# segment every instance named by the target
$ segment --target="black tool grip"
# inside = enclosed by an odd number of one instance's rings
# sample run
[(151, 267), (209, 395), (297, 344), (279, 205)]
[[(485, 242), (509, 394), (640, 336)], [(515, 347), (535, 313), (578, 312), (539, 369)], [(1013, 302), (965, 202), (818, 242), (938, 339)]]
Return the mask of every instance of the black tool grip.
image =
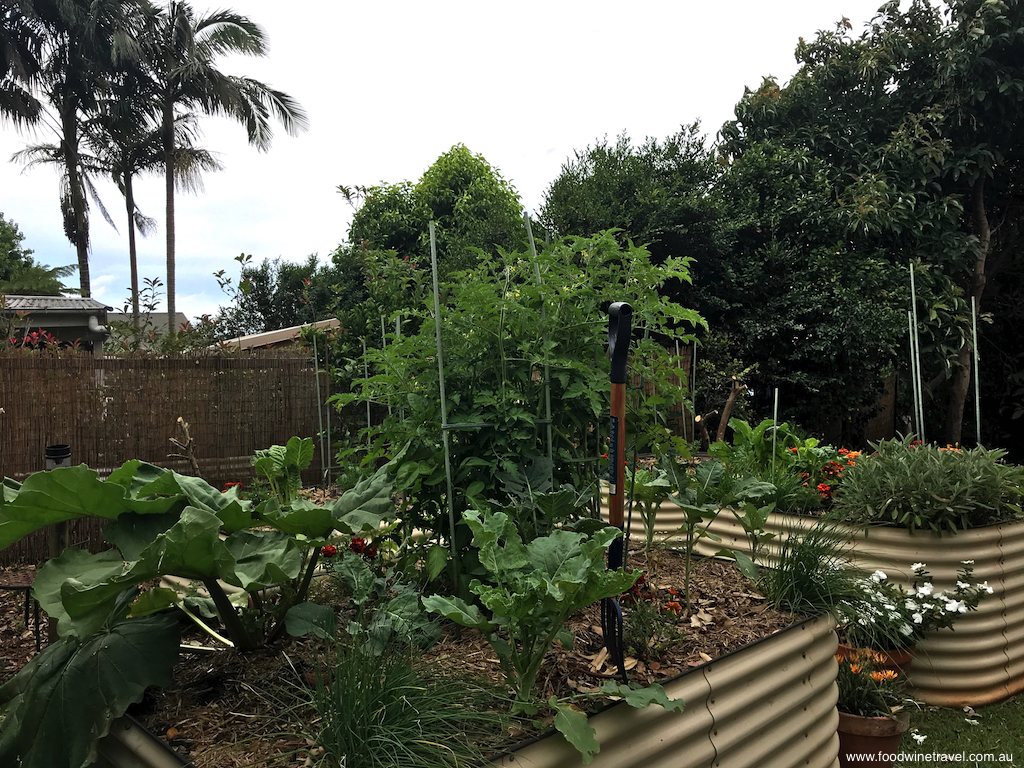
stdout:
[(626, 382), (628, 352), (631, 338), (631, 318), (633, 310), (630, 304), (626, 302), (616, 302), (611, 304), (608, 310), (609, 318), (609, 354), (611, 359), (610, 382), (622, 384)]

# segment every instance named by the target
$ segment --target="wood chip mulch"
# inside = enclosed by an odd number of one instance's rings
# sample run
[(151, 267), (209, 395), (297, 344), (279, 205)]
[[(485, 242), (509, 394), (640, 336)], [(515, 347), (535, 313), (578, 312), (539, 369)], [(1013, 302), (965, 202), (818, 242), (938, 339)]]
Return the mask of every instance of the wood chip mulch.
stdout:
[[(275, 767), (309, 765), (312, 745), (297, 733), (315, 723), (316, 712), (296, 705), (292, 692), (306, 686), (317, 668), (319, 650), (316, 640), (293, 640), (282, 647), (246, 654), (226, 650), (211, 654), (182, 654), (172, 688), (151, 692), (131, 711), (144, 725), (201, 768)], [(646, 684), (671, 677), (789, 626), (799, 618), (773, 611), (751, 582), (729, 562), (696, 558), (692, 569), (690, 612), (685, 609), (683, 556), (663, 551), (653, 563), (634, 545), (629, 554), (629, 567), (644, 569), (657, 605), (679, 603), (679, 612), (664, 612), (681, 637), (678, 643), (627, 660), (631, 680)], [(603, 648), (599, 605), (575, 614), (568, 623), (576, 638), (571, 650), (557, 646), (547, 657), (538, 680), (538, 690), (545, 696), (591, 690), (616, 671)], [(442, 640), (425, 654), (423, 662), (445, 671), (461, 674), (471, 673), (500, 684), (503, 677), (490, 644), (477, 632), (446, 625)], [(35, 654), (33, 628), (24, 626), (24, 593), (0, 591), (0, 645), (3, 660), (0, 683), (7, 679)], [(7, 580), (34, 578), (34, 569), (0, 569), (0, 585)], [(190, 640), (206, 646), (211, 643), (197, 635)], [(42, 613), (44, 644), (46, 618)]]

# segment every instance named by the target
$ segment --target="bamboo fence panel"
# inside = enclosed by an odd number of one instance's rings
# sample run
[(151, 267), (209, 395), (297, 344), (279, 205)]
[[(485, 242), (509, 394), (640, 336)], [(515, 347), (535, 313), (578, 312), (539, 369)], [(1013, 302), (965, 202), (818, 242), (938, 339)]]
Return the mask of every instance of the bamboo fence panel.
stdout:
[[(186, 460), (168, 458), (174, 451), (169, 438), (182, 438), (178, 418), (188, 421), (201, 474), (216, 488), (229, 481), (247, 482), (253, 477), (249, 458), (258, 449), (286, 442), (291, 436), (316, 437), (319, 427), (316, 376), (311, 359), (303, 356), (282, 356), (278, 354), (231, 357), (95, 358), (87, 355), (53, 356), (15, 354), (0, 356), (0, 475), (18, 480), (44, 468), (44, 452), (47, 445), (66, 443), (71, 446), (73, 464), (86, 464), (104, 476), (134, 457), (190, 475), (193, 470)], [(0, 553), (0, 564), (37, 562), (46, 557), (45, 532), (39, 532)], [(68, 542), (94, 549), (101, 544), (97, 521), (72, 521)], [(323, 472), (318, 440), (314, 462), (302, 477), (306, 484), (320, 483)], [(329, 390), (327, 373), (320, 373), (321, 396), (326, 399)], [(343, 426), (337, 414), (331, 415), (335, 426)]]

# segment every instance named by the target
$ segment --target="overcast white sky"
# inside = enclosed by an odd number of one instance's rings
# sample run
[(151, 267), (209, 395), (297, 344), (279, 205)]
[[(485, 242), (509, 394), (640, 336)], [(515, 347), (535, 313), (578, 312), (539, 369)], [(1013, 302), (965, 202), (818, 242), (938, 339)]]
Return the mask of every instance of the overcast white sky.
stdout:
[[(265, 27), (271, 45), (268, 58), (225, 61), (224, 71), (255, 77), (294, 96), (308, 111), (311, 129), (295, 139), (278, 130), (269, 154), (248, 147), (243, 126), (218, 118), (203, 118), (203, 146), (217, 153), (226, 170), (206, 175), (204, 193), (177, 196), (177, 307), (192, 318), (225, 302), (212, 273), (221, 268), (237, 276), (237, 254), (299, 262), (314, 253), (325, 259), (345, 237), (352, 212), (335, 187), (417, 179), (436, 158), (457, 142), (482, 155), (519, 191), (525, 208), (535, 212), (566, 158), (600, 138), (625, 132), (634, 139), (663, 138), (698, 118), (712, 138), (749, 85), (755, 88), (766, 74), (786, 81), (796, 70), (793, 52), (799, 37), (809, 38), (847, 16), (858, 33), (883, 0), (735, 0), (731, 2), (526, 0), (516, 3), (397, 0), (283, 3), (278, 0), (239, 0), (218, 4), (195, 0), (197, 10), (226, 5)], [(58, 207), (58, 177), (54, 170), (40, 167), (26, 172), (8, 160), (27, 140), (5, 124), (0, 127), (0, 211), (18, 224), (37, 260), (52, 266), (76, 263), (75, 253), (64, 237)], [(121, 232), (116, 232), (93, 212), (92, 295), (118, 310), (128, 299), (129, 271), (123, 200), (110, 183), (100, 193)], [(139, 241), (141, 276), (165, 278), (162, 180), (144, 180), (136, 196), (143, 211), (159, 220), (158, 233)]]

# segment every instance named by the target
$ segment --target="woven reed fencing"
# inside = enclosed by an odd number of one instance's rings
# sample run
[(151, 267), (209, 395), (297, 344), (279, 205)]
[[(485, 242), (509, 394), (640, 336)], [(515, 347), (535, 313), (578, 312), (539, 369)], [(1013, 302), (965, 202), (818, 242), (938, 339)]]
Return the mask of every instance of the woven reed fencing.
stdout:
[[(255, 450), (286, 442), (291, 436), (318, 437), (319, 419), (316, 375), (310, 358), (277, 354), (241, 357), (95, 358), (88, 356), (58, 356), (14, 355), (0, 357), (0, 476), (21, 480), (44, 467), (45, 446), (66, 442), (71, 448), (71, 464), (83, 463), (105, 475), (133, 457), (187, 474), (194, 474), (188, 461), (167, 458), (174, 451), (169, 438), (184, 439), (177, 422), (179, 417), (188, 422), (201, 475), (216, 488), (229, 481), (247, 481), (252, 478), (250, 459)], [(46, 558), (45, 532), (39, 532), (0, 553), (0, 564), (33, 563)], [(70, 544), (95, 549), (103, 544), (95, 521), (71, 522), (68, 534)], [(318, 440), (314, 461), (302, 479), (308, 484), (319, 483), (323, 474)], [(320, 398), (325, 401), (329, 392), (328, 376), (320, 373)]]

